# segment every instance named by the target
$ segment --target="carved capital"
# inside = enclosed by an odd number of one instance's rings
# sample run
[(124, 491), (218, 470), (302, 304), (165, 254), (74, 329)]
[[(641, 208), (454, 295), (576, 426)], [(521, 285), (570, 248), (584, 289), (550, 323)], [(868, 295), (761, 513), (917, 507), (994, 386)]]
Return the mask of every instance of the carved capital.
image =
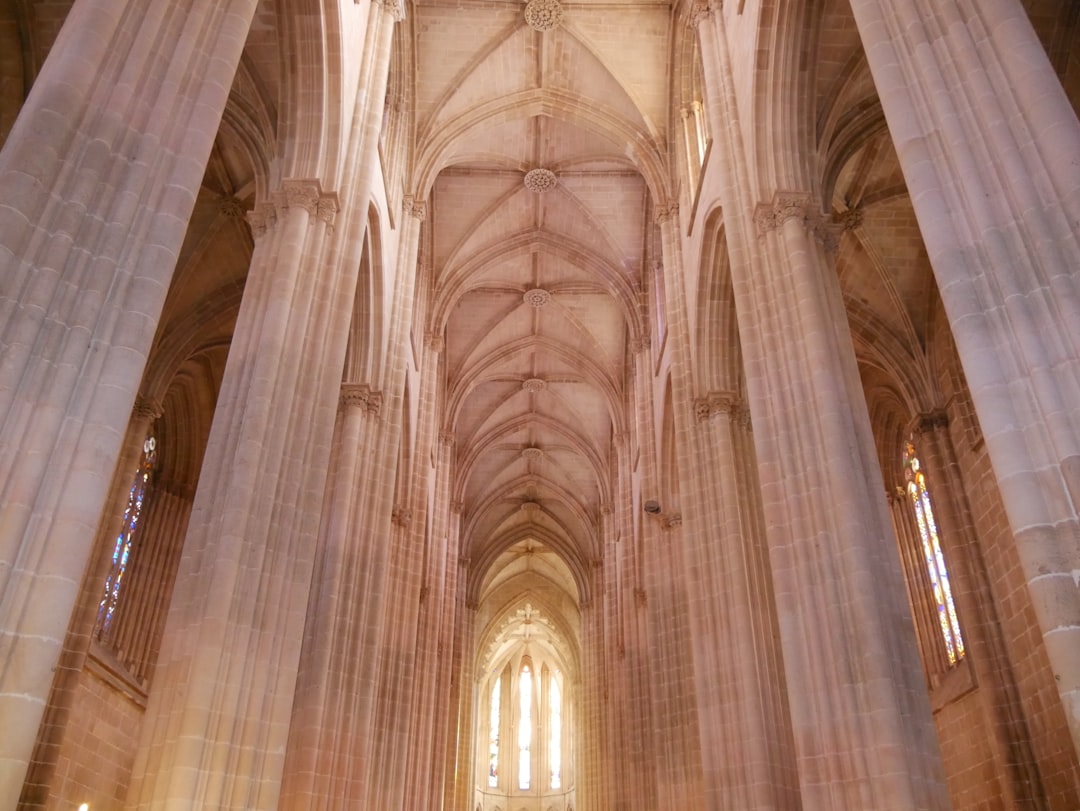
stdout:
[(943, 409), (937, 409), (917, 415), (912, 422), (911, 432), (916, 435), (932, 434), (940, 430), (947, 428), (949, 424), (949, 418), (947, 412)]
[(690, 26), (696, 28), (716, 10), (722, 9), (722, 0), (695, 0), (690, 5), (689, 11), (687, 17), (687, 21)]
[(677, 513), (666, 518), (663, 525), (666, 530), (674, 529), (682, 526), (682, 518), (681, 514)]
[(317, 180), (307, 179), (290, 179), (282, 182), (281, 190), (283, 197), (284, 207), (289, 208), (301, 207), (313, 217), (317, 215), (320, 197), (322, 193), (320, 184)]
[(636, 355), (646, 351), (650, 348), (650, 338), (649, 333), (645, 332), (635, 336), (631, 339), (630, 346), (632, 353)]
[(272, 203), (263, 202), (256, 205), (253, 210), (249, 211), (245, 215), (251, 229), (254, 237), (258, 238), (274, 227), (277, 221), (277, 207)]
[(427, 212), (426, 201), (416, 199), (412, 196), (405, 196), (402, 201), (403, 211), (405, 215), (410, 216), (421, 222), (425, 220)]
[(435, 333), (427, 333), (425, 336), (425, 346), (432, 352), (436, 354), (441, 354), (445, 348), (445, 342), (443, 336)]
[(323, 222), (328, 226), (332, 228), (334, 226), (339, 206), (336, 194), (321, 195), (317, 202), (316, 215), (317, 219)]
[(405, 8), (402, 0), (376, 0), (385, 11), (391, 15), (395, 22), (402, 22), (405, 18)]
[(411, 522), (412, 515), (412, 511), (399, 505), (395, 505), (392, 510), (391, 520), (394, 525), (404, 529), (408, 528)]
[(453, 514), (460, 515), (463, 511), (464, 505), (462, 501), (451, 501), (449, 507), (450, 505), (450, 510)]
[(759, 236), (763, 236), (771, 231), (778, 230), (789, 220), (798, 220), (813, 238), (820, 242), (827, 251), (834, 252), (838, 247), (840, 226), (825, 218), (813, 201), (813, 196), (806, 192), (778, 191), (770, 203), (760, 203), (754, 211), (754, 220)]
[(694, 402), (695, 419), (699, 422), (704, 422), (722, 414), (732, 416), (737, 414), (741, 406), (741, 402), (734, 392), (713, 392), (705, 397), (699, 398)]
[(450, 431), (440, 431), (438, 439), (440, 445), (447, 448), (451, 448), (455, 445), (456, 438), (454, 433)]
[(662, 225), (669, 222), (678, 214), (679, 206), (677, 201), (667, 201), (666, 203), (656, 206), (654, 210), (654, 219), (657, 224)]
[(163, 412), (161, 403), (151, 398), (146, 397), (141, 394), (137, 394), (133, 407), (132, 414), (133, 418), (143, 419), (151, 422), (159, 418)]
[(381, 411), (382, 399), (382, 393), (373, 390), (366, 384), (349, 383), (341, 385), (340, 406), (344, 411), (355, 407), (371, 417), (378, 417)]

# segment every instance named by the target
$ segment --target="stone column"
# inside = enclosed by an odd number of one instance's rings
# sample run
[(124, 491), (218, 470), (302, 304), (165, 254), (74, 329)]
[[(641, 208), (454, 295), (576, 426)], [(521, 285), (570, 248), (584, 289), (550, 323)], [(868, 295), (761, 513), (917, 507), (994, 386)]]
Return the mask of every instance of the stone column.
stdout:
[(690, 462), (697, 474), (687, 492), (687, 503), (693, 505), (692, 520), (688, 520), (687, 578), (690, 591), (695, 597), (690, 608), (695, 626), (693, 655), (699, 684), (697, 703), (701, 717), (707, 807), (793, 809), (799, 806), (795, 774), (793, 745), (769, 571), (761, 522), (752, 517), (760, 512), (755, 466), (745, 455), (753, 453), (751, 436), (739, 441), (749, 419), (745, 404), (732, 392), (717, 391), (694, 402), (694, 424), (687, 427)]
[[(390, 528), (389, 570), (378, 640), (378, 657), (375, 681), (375, 730), (371, 748), (376, 767), (367, 786), (366, 808), (398, 808), (403, 806), (408, 727), (402, 720), (408, 718), (412, 708), (412, 687), (416, 665), (416, 639), (421, 587), (417, 546), (399, 514), (396, 524)], [(402, 403), (406, 369), (411, 357), (410, 337), (421, 225), (426, 216), (426, 203), (409, 196), (403, 200), (404, 217), (396, 267), (392, 305), (388, 322), (391, 327), (385, 364), (386, 389), (391, 393), (396, 424), (386, 434), (386, 444), (376, 458), (387, 481), (386, 496), (393, 512), (394, 483), (400, 458)], [(387, 532), (384, 528), (380, 542), (385, 543)]]
[(124, 432), (180, 246), (256, 4), (255, 0), (196, 0), (182, 5), (76, 0), (0, 156), (0, 277), (6, 281), (0, 301), (0, 663), (0, 712), (6, 732), (0, 737), (0, 807), (16, 803), (59, 653), (120, 450)]
[(996, 0), (967, 4), (928, 4), (905, 0), (852, 0), (851, 4), (936, 277), (1001, 492), (1076, 749), (1080, 753), (1080, 597), (1076, 574), (1080, 569), (1080, 281), (1080, 125), (1019, 0)]
[[(698, 597), (686, 575), (687, 528), (681, 514), (693, 501), (685, 498), (685, 485), (678, 465), (668, 466), (678, 457), (682, 422), (671, 415), (675, 423), (673, 435), (664, 434), (663, 441), (675, 444), (673, 448), (657, 447), (653, 427), (668, 417), (655, 406), (657, 391), (666, 382), (654, 372), (649, 336), (642, 336), (634, 345), (639, 361), (634, 381), (640, 404), (636, 428), (642, 442), (643, 498), (660, 498), (662, 513), (643, 516), (645, 586), (648, 592), (647, 610), (652, 668), (650, 684), (654, 711), (653, 727), (659, 808), (704, 809), (701, 726), (712, 722), (696, 713), (698, 690), (712, 690), (715, 686), (695, 681), (695, 638), (691, 607)], [(678, 250), (678, 206), (672, 205), (660, 209), (656, 217), (661, 229), (664, 259), (654, 271), (666, 276), (668, 344), (671, 354), (671, 408), (676, 411), (690, 395), (684, 386), (678, 385), (687, 369), (689, 348), (684, 306), (681, 256)]]
[(263, 809), (277, 808), (283, 763), (318, 531), (356, 267), (331, 261), (337, 198), (312, 180), (286, 180), (270, 204), (260, 204), (252, 219), (256, 235), (255, 249), (225, 373), (176, 582), (129, 796), (130, 807), (170, 806)]
[(434, 469), (426, 463), (428, 453), (418, 450), (413, 489), (414, 513), (418, 515), (428, 502), (430, 481), (432, 517), (429, 536), (425, 537), (425, 520), (418, 518), (411, 543), (424, 548), (417, 643), (416, 687), (413, 706), (407, 768), (407, 789), (403, 808), (438, 808), (445, 788), (441, 779), (447, 766), (447, 735), (452, 714), (451, 685), (459, 673), (460, 652), (453, 648), (459, 600), (458, 530), (460, 522), (450, 510), (450, 491), (454, 465), (454, 436), (437, 430), (438, 416), (435, 406), (442, 367), (438, 350), (442, 348), (442, 339), (427, 341), (421, 388), (421, 414), (426, 415), (427, 429), (417, 449), (425, 449), (437, 444), (437, 457)]
[(806, 194), (783, 193), (755, 210), (763, 263), (754, 269), (732, 266), (740, 307), (752, 306), (759, 330), (743, 338), (769, 540), (769, 548), (804, 809), (946, 809), (949, 803), (892, 529), (882, 493), (884, 489), (835, 270), (824, 254), (832, 239)]
[[(334, 484), (327, 500), (303, 642), (282, 792), (283, 807), (314, 805), (327, 809), (364, 807), (368, 793), (386, 766), (375, 746), (383, 636), (394, 596), (390, 579), (393, 541), (400, 529), (392, 527), (395, 474), (398, 462), (404, 370), (402, 342), (407, 340), (409, 321), (396, 304), (388, 322), (394, 325), (390, 359), (378, 359), (354, 373), (379, 375), (377, 384), (351, 382), (341, 385), (341, 413), (334, 445)], [(395, 300), (411, 300), (411, 276), (402, 268), (414, 267), (423, 205), (413, 205), (410, 197), (400, 239)]]
[(668, 282), (669, 340), (673, 352), (672, 381), (682, 508), (687, 517), (678, 535), (684, 550), (680, 557), (690, 597), (688, 611), (692, 626), (690, 645), (695, 676), (704, 792), (707, 808), (794, 808), (798, 800), (792, 778), (791, 734), (782, 695), (783, 678), (775, 643), (775, 615), (765, 562), (757, 560), (751, 551), (760, 542), (760, 527), (747, 516), (761, 504), (755, 499), (748, 504), (747, 491), (756, 485), (753, 464), (740, 460), (736, 447), (737, 411), (745, 410), (734, 391), (714, 392), (695, 400), (684, 275), (682, 271), (677, 206), (669, 205), (658, 213)]
[(742, 141), (723, 11), (696, 10), (721, 189), (759, 475), (803, 811), (932, 809), (949, 807), (934, 730), (872, 436), (836, 274), (824, 251), (833, 238), (806, 194), (779, 194), (765, 204), (756, 199), (757, 152)]
[[(76, 700), (78, 681), (93, 642), (98, 606), (102, 600), (105, 580), (112, 566), (112, 555), (147, 437), (154, 420), (161, 415), (160, 404), (138, 395), (131, 415), (105, 509), (93, 543), (93, 551), (58, 662), (20, 800), (19, 808), (45, 808), (48, 804), (71, 710)], [(147, 536), (146, 521), (156, 519), (160, 506), (168, 508), (159, 497), (159, 485), (155, 480), (152, 514), (149, 503), (144, 504), (139, 533), (140, 545)], [(129, 582), (124, 582), (125, 592), (130, 594)]]

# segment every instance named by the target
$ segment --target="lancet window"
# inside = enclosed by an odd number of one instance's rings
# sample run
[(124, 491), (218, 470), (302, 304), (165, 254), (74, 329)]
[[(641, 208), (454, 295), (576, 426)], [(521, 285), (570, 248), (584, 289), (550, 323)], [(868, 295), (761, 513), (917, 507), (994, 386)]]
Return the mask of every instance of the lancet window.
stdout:
[(103, 640), (108, 637), (125, 582), (125, 577), (136, 541), (157, 458), (157, 440), (152, 433), (144, 440), (142, 453), (130, 491), (121, 526), (115, 541), (111, 561), (111, 566), (105, 580), (102, 598), (99, 603), (96, 630), (97, 637)]
[(922, 547), (922, 551), (935, 605), (937, 619), (949, 664), (954, 666), (965, 654), (964, 644), (953, 596), (952, 587), (941, 546), (938, 530), (922, 466), (912, 443), (908, 442), (905, 447), (904, 462), (907, 495), (913, 507)]

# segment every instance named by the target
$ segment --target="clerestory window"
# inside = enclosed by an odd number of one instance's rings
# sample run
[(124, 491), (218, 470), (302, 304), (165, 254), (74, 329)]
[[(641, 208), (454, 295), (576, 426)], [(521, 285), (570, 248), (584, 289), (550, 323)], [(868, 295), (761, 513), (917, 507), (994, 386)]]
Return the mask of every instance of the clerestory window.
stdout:
[(102, 598), (99, 603), (95, 634), (100, 641), (108, 638), (124, 584), (125, 577), (136, 542), (141, 519), (157, 459), (157, 440), (152, 433), (144, 440), (142, 453), (130, 491), (121, 526), (115, 541), (109, 572), (105, 580)]
[(907, 494), (913, 507), (922, 546), (922, 551), (935, 605), (937, 619), (949, 665), (956, 665), (965, 654), (965, 648), (952, 592), (952, 588), (941, 545), (925, 475), (913, 444), (909, 440), (906, 444), (903, 463), (905, 472)]

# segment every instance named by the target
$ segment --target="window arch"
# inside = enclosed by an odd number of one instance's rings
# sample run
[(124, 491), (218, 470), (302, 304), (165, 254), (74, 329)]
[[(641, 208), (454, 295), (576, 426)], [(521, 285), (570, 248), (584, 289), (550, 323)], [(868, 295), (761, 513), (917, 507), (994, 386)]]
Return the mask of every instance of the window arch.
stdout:
[(532, 742), (534, 730), (533, 703), (534, 682), (530, 659), (526, 656), (522, 661), (518, 675), (519, 703), (518, 728), (518, 788), (523, 791), (532, 788)]
[(940, 539), (924, 472), (913, 443), (909, 440), (905, 445), (903, 463), (906, 481), (906, 492), (914, 511), (926, 569), (936, 607), (936, 615), (949, 666), (957, 664), (965, 655), (965, 647), (952, 592), (952, 588), (940, 543)]

